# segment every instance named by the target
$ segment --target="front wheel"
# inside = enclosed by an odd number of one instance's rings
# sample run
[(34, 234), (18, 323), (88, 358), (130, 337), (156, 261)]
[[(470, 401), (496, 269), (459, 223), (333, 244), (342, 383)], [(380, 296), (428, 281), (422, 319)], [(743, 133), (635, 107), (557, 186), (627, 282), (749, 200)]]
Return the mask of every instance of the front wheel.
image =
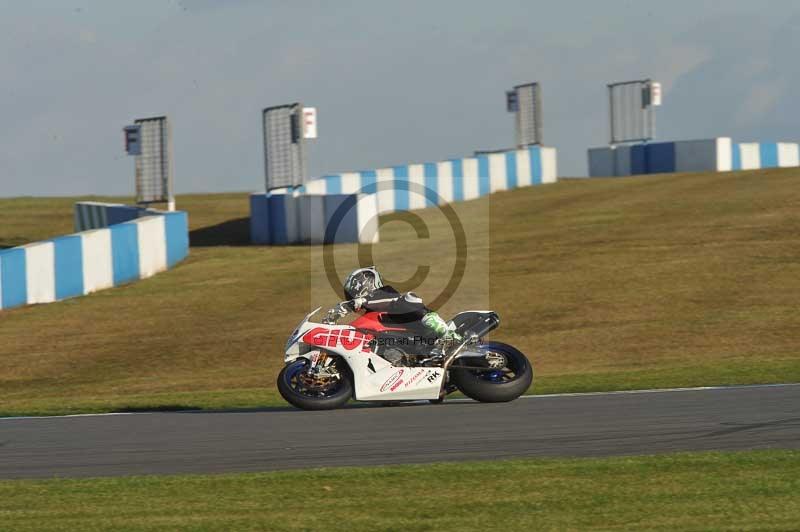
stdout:
[[(532, 366), (524, 354), (512, 346), (498, 342), (490, 342), (479, 346), (479, 350), (483, 353), (483, 357), (470, 357), (456, 360), (450, 370), (450, 377), (457, 388), (465, 395), (477, 401), (484, 402), (506, 402), (516, 399), (526, 391), (531, 386), (533, 379), (533, 371)], [(459, 365), (470, 367), (461, 369)]]
[[(277, 382), (278, 389), (282, 397), (292, 405), (305, 410), (328, 410), (338, 408), (346, 404), (353, 394), (353, 385), (349, 373), (340, 367), (335, 368), (339, 371), (329, 372), (326, 376), (314, 375), (309, 371), (309, 360), (300, 358), (294, 361), (283, 368), (279, 374)], [(343, 364), (341, 360), (336, 360), (336, 366)]]

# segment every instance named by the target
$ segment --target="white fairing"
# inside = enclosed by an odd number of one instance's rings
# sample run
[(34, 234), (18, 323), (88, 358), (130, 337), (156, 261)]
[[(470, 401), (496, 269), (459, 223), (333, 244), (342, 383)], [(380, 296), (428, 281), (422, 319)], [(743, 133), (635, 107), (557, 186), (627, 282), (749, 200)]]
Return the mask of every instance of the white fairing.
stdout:
[[(379, 359), (384, 365), (373, 374), (364, 363), (361, 375), (356, 375), (354, 370), (355, 381), (356, 399), (361, 400), (400, 400), (437, 399), (440, 393), (444, 371), (440, 368), (418, 367), (397, 367), (393, 366), (380, 357), (371, 355), (370, 359)], [(355, 361), (348, 360), (352, 370)]]
[(371, 338), (348, 325), (333, 325), (321, 324), (308, 321), (313, 313), (303, 321), (287, 343), (285, 359), (287, 363), (305, 355), (300, 352), (322, 349), (340, 356), (349, 366), (354, 377), (355, 395), (356, 400), (378, 400), (383, 401), (437, 399), (441, 391), (444, 374), (442, 368), (430, 367), (397, 367), (372, 352), (368, 343)]

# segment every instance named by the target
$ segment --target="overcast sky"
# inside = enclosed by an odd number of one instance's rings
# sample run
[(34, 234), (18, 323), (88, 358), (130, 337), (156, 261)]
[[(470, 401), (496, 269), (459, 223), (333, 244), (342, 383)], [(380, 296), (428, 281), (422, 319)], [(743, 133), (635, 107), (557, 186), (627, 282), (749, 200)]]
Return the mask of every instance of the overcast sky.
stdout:
[(664, 105), (658, 110), (658, 137), (663, 140), (731, 136), (738, 140), (800, 140), (800, 3), (795, 0), (656, 1), (582, 1), (536, 2), (523, 0), (321, 1), (187, 0), (50, 2), (0, 0), (0, 196), (99, 194), (130, 194), (133, 190), (133, 160), (123, 154), (121, 128), (137, 117), (168, 114), (173, 128), (177, 192), (263, 190), (260, 114), (262, 107), (296, 101), (319, 108), (319, 137), (310, 148), (310, 175), (446, 159), (514, 144), (513, 116), (505, 112), (504, 91), (517, 83), (539, 81), (543, 90), (545, 144), (558, 148), (559, 175), (586, 175), (586, 148), (608, 143), (607, 82), (650, 77), (664, 83)]

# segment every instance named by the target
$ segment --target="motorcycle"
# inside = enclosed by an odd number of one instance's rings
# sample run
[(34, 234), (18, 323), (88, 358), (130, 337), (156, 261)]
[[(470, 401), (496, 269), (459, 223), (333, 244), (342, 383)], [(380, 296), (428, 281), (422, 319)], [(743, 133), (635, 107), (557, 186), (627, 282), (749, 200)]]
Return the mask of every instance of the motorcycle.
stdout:
[(500, 325), (499, 315), (491, 311), (468, 311), (457, 314), (452, 320), (459, 341), (446, 341), (433, 337), (420, 323), (397, 323), (387, 313), (368, 312), (346, 325), (337, 325), (338, 315), (332, 309), (320, 323), (311, 320), (322, 308), (318, 307), (304, 318), (290, 336), (285, 347), (285, 365), (279, 374), (277, 384), (280, 395), (291, 404), (304, 410), (325, 410), (339, 408), (353, 398), (359, 401), (397, 402), (426, 400), (440, 404), (448, 394), (458, 390), (468, 397), (481, 402), (504, 402), (516, 399), (529, 388), (533, 380), (533, 368), (525, 355), (510, 345), (498, 342), (486, 342), (483, 337)]

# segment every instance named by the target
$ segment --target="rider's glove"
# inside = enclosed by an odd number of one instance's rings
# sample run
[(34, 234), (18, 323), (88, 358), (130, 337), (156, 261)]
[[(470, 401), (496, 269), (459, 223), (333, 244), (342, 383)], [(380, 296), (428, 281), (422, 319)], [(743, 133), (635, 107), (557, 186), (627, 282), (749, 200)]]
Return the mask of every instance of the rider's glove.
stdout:
[(366, 301), (366, 298), (362, 297), (357, 297), (352, 300), (353, 309), (356, 311), (360, 310)]
[(336, 307), (329, 309), (327, 316), (327, 320), (331, 323), (335, 323), (339, 319), (349, 313), (349, 309), (347, 307), (345, 303), (339, 303)]

